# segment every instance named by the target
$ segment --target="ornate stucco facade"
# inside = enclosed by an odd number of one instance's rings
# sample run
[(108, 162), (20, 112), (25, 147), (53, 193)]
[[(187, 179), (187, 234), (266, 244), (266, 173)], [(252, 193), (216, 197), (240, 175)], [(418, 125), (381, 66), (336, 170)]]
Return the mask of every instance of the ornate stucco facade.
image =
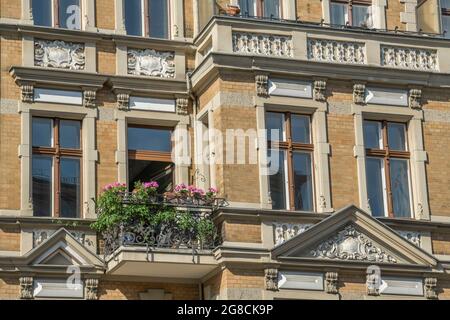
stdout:
[[(0, 0), (1, 71), (0, 121), (0, 299), (78, 298), (88, 299), (450, 299), (450, 93), (450, 41), (445, 37), (442, 21), (433, 14), (434, 24), (424, 18), (433, 9), (429, 1), (371, 0), (371, 28), (331, 25), (330, 0), (280, 0), (279, 18), (267, 19), (232, 14), (227, 4), (238, 5), (238, 1), (170, 0), (168, 36), (164, 39), (126, 34), (124, 0), (81, 0), (80, 30), (35, 25), (31, 0)], [(191, 183), (203, 188), (216, 187), (228, 205), (216, 208), (211, 216), (220, 233), (220, 243), (208, 250), (152, 248), (136, 244), (115, 247), (113, 252), (105, 251), (105, 239), (89, 226), (96, 220), (96, 201), (104, 185), (115, 182), (128, 183), (130, 174), (127, 135), (128, 125), (181, 129), (188, 147), (174, 150), (188, 159), (174, 165), (174, 183)], [(35, 117), (69, 119), (81, 122), (81, 209), (77, 217), (37, 216), (32, 181), (34, 152), (32, 122)], [(311, 141), (304, 148), (312, 154), (311, 210), (275, 209), (273, 186), (265, 164), (269, 148), (266, 140), (267, 112), (305, 115), (310, 119)], [(409, 217), (376, 216), (371, 208), (367, 167), (369, 155), (363, 132), (366, 120), (402, 123), (407, 127), (410, 208)], [(245, 150), (255, 152), (254, 162), (244, 153), (245, 162), (227, 163), (227, 150), (217, 139), (232, 129), (246, 139)], [(68, 288), (66, 280), (77, 273), (81, 283)], [(223, 161), (201, 162), (205, 154)]]

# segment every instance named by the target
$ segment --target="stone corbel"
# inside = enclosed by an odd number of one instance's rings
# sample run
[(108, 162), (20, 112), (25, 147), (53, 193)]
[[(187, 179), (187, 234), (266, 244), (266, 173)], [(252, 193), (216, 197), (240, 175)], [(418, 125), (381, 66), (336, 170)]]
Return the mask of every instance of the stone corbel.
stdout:
[(338, 273), (336, 272), (326, 272), (325, 277), (325, 291), (330, 294), (338, 294)]
[(87, 279), (85, 282), (85, 294), (86, 300), (97, 300), (98, 298), (98, 286), (99, 280), (97, 279)]
[(278, 269), (274, 268), (269, 268), (265, 269), (265, 286), (266, 290), (274, 291), (278, 291)]
[(96, 106), (96, 90), (92, 89), (83, 89), (83, 106), (86, 107), (91, 108), (95, 108)]
[(186, 98), (177, 98), (176, 101), (176, 110), (177, 114), (182, 115), (188, 115), (188, 104), (189, 100)]
[(315, 101), (319, 101), (323, 102), (326, 101), (326, 81), (324, 80), (315, 80), (313, 84), (314, 85), (313, 90), (313, 96)]
[(269, 79), (268, 75), (256, 75), (255, 77), (256, 89), (257, 95), (263, 97), (267, 97), (269, 96), (268, 89), (268, 83)]
[(367, 294), (370, 296), (379, 296), (380, 294), (379, 289), (381, 281), (381, 277), (379, 272), (373, 272), (376, 270), (372, 269), (367, 270), (366, 281)]
[(366, 87), (365, 84), (361, 83), (355, 83), (353, 86), (353, 102), (356, 104), (365, 104), (365, 91)]
[(21, 277), (19, 278), (20, 288), (20, 299), (33, 299), (33, 278), (31, 277)]
[(117, 91), (119, 92), (116, 92), (117, 104), (118, 109), (121, 110), (129, 110), (129, 104), (130, 96), (130, 92), (121, 91)]
[(29, 103), (33, 103), (34, 99), (34, 85), (32, 84), (21, 84), (20, 88), (21, 90), (21, 98), (22, 102)]
[(438, 298), (436, 290), (437, 282), (437, 278), (428, 277), (430, 278), (424, 278), (424, 287), (425, 297), (428, 299), (436, 299)]
[(413, 88), (409, 90), (408, 101), (409, 107), (412, 109), (421, 109), (422, 107), (422, 90), (418, 88)]

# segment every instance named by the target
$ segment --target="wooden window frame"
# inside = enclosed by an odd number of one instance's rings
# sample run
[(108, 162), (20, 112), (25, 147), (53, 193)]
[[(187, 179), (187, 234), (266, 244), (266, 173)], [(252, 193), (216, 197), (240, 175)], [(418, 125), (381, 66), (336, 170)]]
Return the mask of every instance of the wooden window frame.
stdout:
[[(395, 218), (393, 210), (392, 190), (391, 186), (390, 171), (390, 158), (410, 160), (410, 154), (408, 145), (407, 132), (407, 126), (405, 123), (401, 122), (382, 120), (383, 121), (375, 120), (363, 120), (366, 121), (375, 122), (381, 124), (381, 136), (383, 144), (382, 149), (372, 148), (366, 148), (366, 156), (374, 158), (383, 159), (384, 167), (384, 177), (386, 185), (386, 191), (383, 191), (383, 197), (386, 197), (387, 207), (388, 210), (387, 215), (390, 218)], [(393, 150), (389, 148), (388, 133), (387, 128), (389, 123), (395, 123), (404, 125), (405, 143), (405, 151)], [(408, 185), (410, 200), (412, 196), (411, 193), (411, 189), (409, 185)], [(408, 162), (408, 171), (410, 170), (410, 166)]]
[(372, 0), (332, 0), (331, 3), (335, 3), (346, 4), (347, 6), (348, 21), (346, 23), (348, 22), (349, 26), (353, 26), (353, 5), (357, 5), (370, 6), (372, 5)]
[[(80, 160), (80, 205), (79, 203), (80, 217), (75, 218), (80, 218), (82, 214), (83, 192), (83, 183), (82, 179), (83, 175), (82, 169), (83, 169), (82, 157), (83, 153), (82, 136), (82, 121), (62, 118), (42, 117), (32, 117), (38, 119), (48, 119), (52, 120), (53, 134), (52, 138), (53, 146), (51, 147), (32, 147), (32, 155), (43, 155), (52, 157), (53, 169), (52, 186), (53, 192), (52, 197), (53, 211), (50, 216), (60, 217), (61, 215), (60, 199), (61, 191), (61, 184), (60, 167), (61, 157), (76, 158)], [(80, 149), (62, 148), (60, 145), (59, 137), (60, 121), (79, 121), (80, 125)]]
[[(143, 14), (143, 18), (142, 16), (143, 22), (142, 26), (143, 28), (142, 33), (144, 37), (150, 37), (150, 12), (149, 14), (150, 2), (153, 0), (142, 0)], [(171, 23), (171, 0), (166, 0), (167, 4), (167, 12), (168, 16), (167, 19), (168, 23), (167, 28), (168, 32), (167, 33), (167, 39), (171, 39), (171, 27), (170, 29)]]
[[(312, 195), (312, 211), (316, 208), (314, 193), (315, 189), (313, 163), (314, 165), (314, 147), (311, 127), (312, 123), (311, 119), (311, 115), (288, 112), (281, 112), (268, 110), (269, 113), (278, 113), (284, 115), (284, 130), (286, 134), (286, 140), (274, 141), (268, 139), (268, 150), (272, 149), (284, 151), (287, 153), (287, 179), (288, 189), (287, 191), (289, 199), (289, 206), (288, 210), (296, 210), (295, 205), (295, 188), (294, 179), (293, 158), (294, 152), (298, 151), (311, 154), (311, 174), (313, 194)], [(292, 141), (292, 133), (291, 116), (296, 115), (308, 117), (310, 126), (309, 135), (310, 143), (300, 143)]]
[[(51, 0), (51, 4), (52, 10), (51, 14), (52, 26), (56, 28), (60, 28), (60, 19), (59, 14), (60, 0)], [(82, 6), (82, 0), (79, 0), (80, 16), (80, 30), (82, 30), (82, 15), (83, 17), (82, 11), (83, 7)], [(32, 5), (35, 0), (31, 0), (31, 5)]]

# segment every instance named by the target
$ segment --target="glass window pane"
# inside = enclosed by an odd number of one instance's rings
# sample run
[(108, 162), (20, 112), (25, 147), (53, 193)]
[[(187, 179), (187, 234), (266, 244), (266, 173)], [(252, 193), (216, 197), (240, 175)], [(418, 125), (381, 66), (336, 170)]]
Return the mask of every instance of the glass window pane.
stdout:
[(266, 122), (267, 136), (268, 140), (277, 141), (285, 141), (285, 118), (283, 113), (266, 112)]
[(450, 9), (450, 0), (441, 0), (440, 2), (441, 4), (441, 8), (446, 8)]
[(241, 13), (240, 14), (244, 16), (256, 16), (256, 0), (240, 0), (239, 3), (241, 11)]
[(60, 142), (60, 146), (63, 148), (80, 149), (80, 131), (81, 123), (78, 121), (65, 120), (61, 120), (59, 126)]
[(279, 0), (265, 0), (264, 3), (264, 17), (275, 18), (280, 18), (280, 11)]
[(365, 148), (377, 149), (381, 149), (383, 148), (382, 137), (381, 128), (381, 124), (380, 122), (372, 121), (364, 121), (364, 140)]
[(445, 36), (445, 38), (450, 38), (450, 16), (446, 15), (443, 15), (442, 18), (442, 32), (446, 31)]
[(52, 20), (52, 1), (50, 0), (32, 0), (32, 8), (33, 20), (35, 25), (52, 27), (51, 26), (53, 25)]
[(310, 119), (308, 116), (296, 115), (292, 115), (291, 118), (292, 141), (294, 142), (301, 143), (310, 143)]
[(284, 151), (276, 150), (269, 150), (268, 155), (269, 160), (271, 163), (271, 175), (269, 176), (270, 192), (272, 203), (272, 209), (286, 209), (287, 197), (287, 190), (286, 167), (286, 154)]
[(168, 10), (168, 5), (167, 0), (149, 0), (149, 29), (150, 37), (161, 38), (168, 38), (169, 17)]
[(340, 25), (345, 25), (348, 20), (348, 11), (347, 6), (346, 4), (336, 3), (331, 3), (330, 18), (331, 24)]
[(32, 118), (32, 145), (38, 147), (36, 146), (43, 147), (53, 147), (53, 123), (52, 119), (40, 118)]
[(299, 210), (312, 211), (313, 209), (313, 187), (312, 176), (311, 155), (308, 153), (303, 153), (295, 152), (293, 155), (293, 159), (294, 181), (295, 189), (294, 193), (295, 209)]
[(171, 134), (171, 130), (158, 129), (150, 128), (128, 127), (128, 150), (147, 150), (165, 152), (172, 152)]
[(46, 156), (36, 155), (32, 155), (32, 187), (33, 209), (35, 216), (52, 216), (52, 211), (52, 157)]
[(393, 206), (393, 212), (395, 217), (411, 217), (410, 196), (408, 173), (408, 160), (400, 159), (390, 159), (390, 171), (391, 187)]
[(81, 21), (80, 0), (59, 0), (59, 23), (61, 28), (65, 28), (73, 30), (81, 30)]
[(142, 15), (141, 0), (126, 0), (124, 2), (125, 26), (127, 34), (130, 35), (142, 36)]
[(352, 22), (353, 26), (362, 27), (371, 27), (371, 23), (370, 6), (360, 5), (353, 5), (352, 8)]
[(129, 165), (128, 169), (129, 179), (128, 184), (131, 191), (134, 187), (135, 182), (141, 181), (142, 182), (157, 181), (159, 185), (158, 191), (160, 194), (173, 189), (173, 170), (174, 168), (173, 163), (152, 161), (142, 160), (137, 160), (129, 159), (128, 165)]
[(389, 148), (394, 150), (405, 151), (406, 149), (405, 125), (400, 123), (388, 123), (387, 127), (388, 135), (388, 142)]
[(367, 190), (370, 208), (373, 216), (384, 216), (385, 214), (384, 189), (385, 191), (384, 176), (384, 165), (382, 159), (372, 158), (366, 158), (366, 168)]
[(60, 213), (61, 217), (69, 217), (71, 218), (80, 217), (81, 198), (80, 177), (80, 159), (70, 158), (61, 158), (60, 167), (60, 189), (61, 211)]

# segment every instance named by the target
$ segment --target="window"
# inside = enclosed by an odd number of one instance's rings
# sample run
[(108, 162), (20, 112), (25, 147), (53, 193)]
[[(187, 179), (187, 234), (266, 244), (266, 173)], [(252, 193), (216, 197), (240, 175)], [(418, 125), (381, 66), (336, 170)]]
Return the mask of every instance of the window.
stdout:
[(364, 140), (366, 151), (366, 166), (367, 190), (370, 208), (374, 216), (403, 217), (411, 217), (411, 197), (409, 171), (409, 162), (410, 154), (407, 148), (406, 129), (406, 125), (401, 123), (382, 121), (364, 121)]
[(169, 0), (124, 0), (125, 27), (128, 35), (143, 36), (157, 38), (169, 38)]
[(331, 1), (330, 14), (331, 24), (336, 25), (346, 25), (348, 22), (348, 25), (358, 27), (365, 27), (369, 28), (372, 26), (371, 5), (371, 1), (367, 0), (349, 1), (344, 0), (342, 1)]
[(266, 112), (266, 122), (268, 145), (268, 156), (271, 163), (272, 173), (269, 177), (270, 192), (272, 200), (272, 207), (275, 209), (290, 209), (312, 211), (313, 207), (312, 153), (314, 148), (311, 143), (310, 124), (310, 116), (289, 113)]
[(450, 0), (440, 0), (442, 19), (442, 31), (444, 34), (445, 38), (450, 38)]
[(140, 182), (157, 181), (159, 184), (159, 192), (171, 191), (173, 187), (173, 176), (174, 166), (171, 155), (172, 147), (172, 130), (165, 128), (156, 127), (128, 126), (128, 185), (130, 189), (133, 189), (135, 182), (142, 181)]
[(32, 144), (33, 148), (32, 163), (32, 187), (34, 216), (50, 216), (74, 218), (80, 217), (81, 203), (81, 159), (82, 155), (81, 142), (81, 125), (80, 121), (34, 117), (32, 120)]
[(240, 0), (239, 3), (241, 10), (241, 15), (253, 17), (254, 16), (260, 17), (275, 18), (281, 18), (281, 13), (280, 0)]
[(62, 28), (74, 30), (81, 30), (81, 13), (80, 0), (32, 0), (32, 12), (35, 25)]

